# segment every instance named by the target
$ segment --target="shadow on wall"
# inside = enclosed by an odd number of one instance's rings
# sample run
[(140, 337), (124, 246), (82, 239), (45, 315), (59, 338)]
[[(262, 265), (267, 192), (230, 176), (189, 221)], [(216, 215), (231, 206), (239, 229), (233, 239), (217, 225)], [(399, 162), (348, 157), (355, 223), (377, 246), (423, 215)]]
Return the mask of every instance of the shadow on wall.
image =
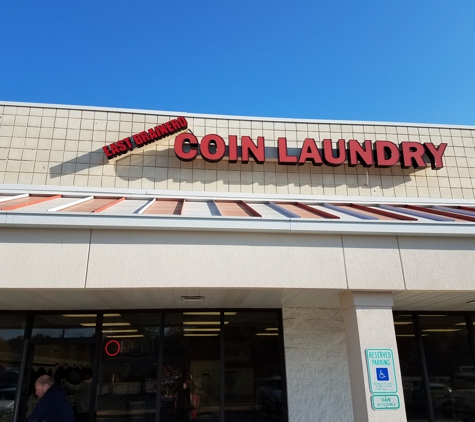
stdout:
[(101, 167), (108, 164), (108, 160), (101, 151), (96, 151), (83, 154), (74, 159), (66, 161), (61, 164), (55, 165), (50, 168), (50, 177), (53, 179), (61, 176), (77, 174), (81, 172), (89, 169)]
[[(426, 169), (403, 169), (397, 165), (391, 168), (365, 168), (360, 165), (353, 167), (345, 165), (337, 167), (323, 166), (313, 166), (310, 162), (300, 166), (294, 165), (279, 165), (276, 160), (277, 148), (266, 148), (267, 161), (263, 164), (258, 164), (251, 160), (249, 163), (229, 163), (226, 159), (216, 163), (209, 163), (199, 158), (191, 162), (183, 162), (177, 159), (172, 148), (168, 147), (160, 150), (151, 150), (132, 155), (110, 164), (101, 150), (86, 153), (76, 158), (51, 167), (50, 172), (51, 179), (69, 175), (80, 175), (117, 178), (127, 182), (146, 180), (153, 182), (172, 182), (177, 189), (193, 190), (192, 184), (209, 185), (219, 183), (227, 184), (230, 190), (238, 191), (240, 186), (251, 185), (266, 186), (273, 185), (277, 188), (291, 185), (297, 188), (302, 186), (332, 188), (337, 189), (336, 195), (339, 187), (375, 189), (388, 189), (413, 181), (412, 174)], [(294, 153), (289, 149), (289, 155)]]

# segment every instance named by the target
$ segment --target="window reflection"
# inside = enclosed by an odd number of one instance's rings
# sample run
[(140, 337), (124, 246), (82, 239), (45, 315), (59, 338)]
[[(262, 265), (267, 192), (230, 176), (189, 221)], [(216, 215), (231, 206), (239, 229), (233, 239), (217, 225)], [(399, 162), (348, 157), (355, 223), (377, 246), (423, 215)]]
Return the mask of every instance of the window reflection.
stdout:
[[(48, 373), (67, 388), (78, 417), (83, 413), (86, 420), (89, 399), (97, 420), (111, 422), (133, 421), (152, 422), (159, 417), (162, 422), (220, 421), (225, 411), (227, 422), (247, 422), (282, 421), (282, 386), (280, 361), (278, 312), (212, 311), (190, 311), (166, 312), (163, 316), (164, 326), (161, 328), (162, 314), (125, 312), (104, 314), (99, 347), (99, 371), (92, 387), (97, 387), (96, 397), (89, 396), (83, 401), (75, 387), (89, 380), (94, 356), (98, 313), (39, 314), (33, 317), (32, 340), (29, 344), (20, 416), (23, 421), (37, 401), (29, 387), (39, 374)], [(0, 422), (11, 422), (23, 345), (25, 317), (17, 314), (0, 321), (0, 393)], [(11, 411), (3, 412), (4, 405), (11, 406)]]
[(26, 406), (20, 411), (26, 411), (27, 418), (34, 409), (38, 402), (34, 386), (37, 379), (44, 375), (48, 375), (52, 377), (55, 383), (63, 386), (66, 390), (68, 394), (68, 398), (72, 404), (77, 422), (83, 422), (87, 420), (90, 404), (92, 380), (92, 368), (94, 352), (94, 348), (92, 344), (79, 343), (57, 344), (34, 344), (31, 365), (27, 368), (26, 377), (28, 388), (26, 400)]
[(158, 359), (160, 334), (161, 313), (122, 313), (112, 321), (105, 317), (102, 331), (103, 335), (96, 407), (97, 413), (97, 420), (118, 421), (140, 420), (145, 421), (155, 421), (157, 392)]
[(257, 422), (283, 421), (282, 400), (282, 386), (279, 353), (279, 330), (276, 312), (238, 312), (225, 318), (230, 323), (225, 326), (225, 410), (226, 422), (248, 421)]
[(3, 315), (0, 319), (0, 422), (11, 422), (13, 415), (13, 411), (18, 385), (18, 381), (22, 352), (23, 354), (24, 334), (26, 315), (12, 314), (14, 315)]
[(408, 422), (414, 421), (421, 422), (428, 421), (427, 406), (427, 399), (425, 396), (425, 389), (423, 383), (421, 362), (420, 361), (412, 315), (395, 315), (394, 320), (402, 380), (405, 405), (406, 405), (406, 414)]
[(220, 421), (220, 338), (221, 334), (220, 319), (220, 312), (184, 312), (182, 313), (167, 313), (164, 331), (164, 345), (161, 392), (161, 422), (187, 422), (196, 420), (209, 421)]
[(36, 315), (34, 318), (32, 336), (33, 339), (64, 338), (90, 338), (95, 334), (96, 320), (96, 314), (88, 313), (74, 314), (69, 314)]
[(465, 317), (461, 315), (424, 315), (420, 314), (419, 318), (429, 379), (433, 407), (436, 420), (473, 420), (475, 416), (475, 374)]

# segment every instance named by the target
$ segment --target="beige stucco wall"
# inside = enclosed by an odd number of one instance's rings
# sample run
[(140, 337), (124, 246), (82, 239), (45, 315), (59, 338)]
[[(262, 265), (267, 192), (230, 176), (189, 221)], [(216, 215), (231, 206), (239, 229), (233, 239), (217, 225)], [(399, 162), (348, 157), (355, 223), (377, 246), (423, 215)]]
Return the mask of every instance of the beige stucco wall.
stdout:
[[(348, 358), (349, 373), (354, 417), (354, 421), (375, 422), (407, 422), (405, 410), (402, 380), (399, 364), (398, 348), (395, 334), (392, 307), (394, 302), (390, 292), (348, 291), (340, 294), (340, 304), (344, 322), (346, 347)], [(391, 410), (375, 411), (372, 406), (372, 398), (366, 353), (367, 349), (385, 349), (392, 350), (394, 361), (394, 379), (395, 385), (392, 393), (398, 396), (400, 406)]]
[(172, 288), (315, 289), (350, 290), (354, 289), (398, 291), (460, 291), (472, 289), (475, 269), (475, 246), (469, 238), (418, 238), (383, 236), (362, 237), (358, 236), (316, 235), (301, 234), (290, 236), (284, 234), (154, 231), (76, 230), (2, 228), (0, 232), (0, 257), (9, 265), (0, 265), (0, 288), (87, 288), (91, 289)]
[(403, 170), (398, 166), (388, 169), (369, 169), (369, 185), (365, 186), (367, 178), (365, 168), (342, 166), (335, 168), (325, 166), (315, 167), (310, 164), (300, 166), (280, 166), (270, 161), (263, 164), (231, 164), (224, 160), (216, 164), (207, 163), (200, 158), (189, 163), (179, 161), (174, 154), (172, 140), (156, 142), (153, 149), (121, 160), (114, 164), (109, 164), (101, 150), (102, 146), (147, 129), (179, 115), (112, 110), (53, 107), (4, 105), (0, 104), (0, 184), (54, 185), (86, 187), (157, 189), (196, 191), (366, 196), (408, 197), (473, 199), (475, 195), (475, 128), (459, 128), (371, 124), (332, 124), (323, 122), (251, 120), (215, 116), (205, 117), (186, 115), (190, 128), (199, 139), (206, 134), (217, 133), (226, 140), (228, 135), (249, 136), (256, 140), (258, 136), (264, 136), (268, 147), (275, 147), (278, 137), (287, 137), (289, 148), (299, 148), (306, 137), (313, 137), (318, 143), (325, 138), (338, 139), (375, 140), (431, 142), (438, 146), (443, 141), (449, 145), (444, 155), (445, 168), (435, 171), (429, 168), (422, 170)]
[(85, 284), (89, 254), (90, 233), (86, 230), (77, 230), (21, 229), (0, 229), (0, 288), (12, 289), (27, 288), (84, 288)]
[(312, 421), (325, 422), (342, 421), (349, 422), (353, 421), (353, 417), (348, 362), (342, 313), (340, 309), (283, 308), (283, 326), (287, 381), (289, 416), (289, 422), (307, 422)]
[[(294, 286), (301, 288), (346, 288), (343, 256), (340, 236), (318, 236), (270, 234), (188, 232), (116, 232), (104, 230), (93, 231), (88, 273), (87, 286), (93, 288), (130, 286), (132, 279), (134, 287), (200, 287), (205, 288), (228, 287), (255, 288), (288, 288)], [(120, 265), (104, 266), (104, 256), (111, 256)], [(134, 262), (131, 266), (123, 265), (127, 262)]]

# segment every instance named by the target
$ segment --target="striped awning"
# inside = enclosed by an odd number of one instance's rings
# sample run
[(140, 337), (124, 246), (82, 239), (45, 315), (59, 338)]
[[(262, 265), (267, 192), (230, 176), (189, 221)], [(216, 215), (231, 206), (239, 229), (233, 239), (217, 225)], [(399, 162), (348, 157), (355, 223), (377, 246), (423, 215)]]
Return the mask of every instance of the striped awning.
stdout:
[[(371, 224), (376, 234), (379, 230), (375, 227), (388, 225), (411, 227), (417, 232), (417, 227), (437, 226), (454, 227), (454, 234), (462, 234), (461, 226), (469, 228), (466, 234), (471, 234), (475, 227), (475, 202), (438, 201), (426, 202), (406, 200), (397, 202), (394, 198), (387, 201), (354, 200), (302, 199), (276, 199), (253, 196), (236, 198), (219, 196), (185, 196), (180, 191), (168, 196), (166, 192), (148, 195), (131, 194), (122, 196), (116, 194), (97, 192), (71, 192), (65, 191), (45, 192), (30, 190), (0, 191), (0, 225), (10, 225), (19, 224), (22, 219), (25, 225), (29, 216), (36, 216), (38, 225), (56, 225), (51, 217), (56, 217), (58, 225), (67, 218), (68, 224), (74, 226), (76, 221), (81, 226), (87, 225), (88, 218), (93, 228), (101, 221), (107, 226), (106, 216), (111, 221), (117, 221), (121, 218), (128, 222), (122, 226), (151, 227), (159, 227), (158, 221), (168, 221), (167, 229), (174, 225), (169, 223), (174, 220), (176, 228), (180, 228), (180, 221), (195, 222), (197, 228), (213, 229), (213, 220), (218, 228), (225, 228), (222, 222), (227, 221), (230, 228), (245, 227), (246, 223), (251, 224), (253, 229), (259, 230), (259, 222), (262, 229), (269, 228), (269, 223), (284, 224), (289, 222), (305, 224), (306, 230), (319, 231), (323, 224), (331, 223), (333, 231), (337, 232), (350, 223), (356, 228), (359, 223)], [(324, 231), (328, 231), (327, 225)], [(200, 222), (205, 224), (201, 227)]]

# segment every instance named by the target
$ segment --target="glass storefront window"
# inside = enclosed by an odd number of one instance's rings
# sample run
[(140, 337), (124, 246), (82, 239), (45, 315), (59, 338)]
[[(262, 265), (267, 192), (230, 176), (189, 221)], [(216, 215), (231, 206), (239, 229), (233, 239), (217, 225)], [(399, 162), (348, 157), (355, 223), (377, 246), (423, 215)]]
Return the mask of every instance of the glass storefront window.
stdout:
[(427, 400), (423, 383), (422, 368), (417, 345), (416, 334), (412, 315), (395, 315), (394, 320), (400, 367), (401, 371), (406, 414), (408, 422), (424, 422), (429, 421), (429, 417), (427, 413)]
[(220, 323), (220, 312), (211, 312), (187, 311), (166, 314), (164, 330), (160, 422), (189, 422), (193, 420), (210, 421), (220, 421), (220, 393), (221, 389), (220, 374), (220, 338), (222, 334)]
[(279, 354), (279, 326), (276, 312), (241, 312), (225, 312), (225, 418), (226, 422), (238, 422), (248, 421), (256, 422), (283, 421), (282, 390), (282, 378)]
[(15, 402), (18, 385), (18, 381), (24, 342), (24, 332), (26, 319), (26, 315), (13, 314), (9, 315), (4, 314), (0, 319), (0, 422), (8, 422), (12, 421)]
[[(31, 337), (24, 338), (27, 316), (18, 314), (0, 319), (0, 394), (0, 422), (13, 422), (15, 398), (21, 396), (17, 420), (25, 420), (38, 402), (34, 392), (34, 381), (41, 375), (49, 375), (66, 389), (75, 412), (76, 421), (139, 422), (192, 422), (196, 421), (259, 422), (285, 422), (283, 391), (280, 320), (279, 311), (203, 311), (191, 310), (163, 312), (90, 312), (38, 314), (28, 316)], [(82, 394), (78, 387), (88, 382), (87, 394)], [(24, 362), (22, 384), (18, 380), (21, 363)], [(17, 394), (17, 387), (21, 384), (21, 394)]]
[(36, 344), (31, 348), (32, 358), (28, 366), (26, 377), (28, 388), (25, 408), (21, 409), (21, 412), (26, 411), (27, 418), (34, 409), (38, 402), (35, 392), (35, 383), (38, 378), (44, 375), (48, 375), (52, 377), (55, 383), (63, 386), (67, 392), (70, 402), (77, 417), (76, 422), (86, 422), (91, 401), (92, 369), (94, 354), (94, 345), (85, 343), (48, 343), (46, 344)]
[(139, 420), (143, 422), (155, 421), (157, 405), (157, 386), (161, 315), (160, 313), (122, 313), (117, 315), (112, 323), (109, 318), (104, 317), (104, 322), (102, 330), (102, 340), (99, 377), (97, 389), (96, 420), (117, 422), (122, 421)]
[(433, 409), (436, 420), (442, 419), (449, 420), (473, 420), (475, 416), (475, 376), (474, 365), (467, 327), (464, 315), (424, 315), (419, 315), (420, 326), (428, 372)]
[(34, 318), (32, 334), (33, 339), (50, 339), (73, 338), (90, 338), (95, 334), (96, 326), (96, 314), (92, 313), (66, 313), (64, 314), (59, 314), (37, 315)]
[[(470, 421), (475, 420), (475, 373), (474, 351), (472, 343), (473, 335), (467, 327), (467, 315), (455, 314), (432, 313), (405, 315), (401, 312), (394, 315), (395, 327), (399, 354), (407, 417), (409, 421), (441, 421), (445, 420), (464, 421)], [(430, 391), (427, 398), (425, 391)], [(414, 327), (414, 321), (419, 328)]]

